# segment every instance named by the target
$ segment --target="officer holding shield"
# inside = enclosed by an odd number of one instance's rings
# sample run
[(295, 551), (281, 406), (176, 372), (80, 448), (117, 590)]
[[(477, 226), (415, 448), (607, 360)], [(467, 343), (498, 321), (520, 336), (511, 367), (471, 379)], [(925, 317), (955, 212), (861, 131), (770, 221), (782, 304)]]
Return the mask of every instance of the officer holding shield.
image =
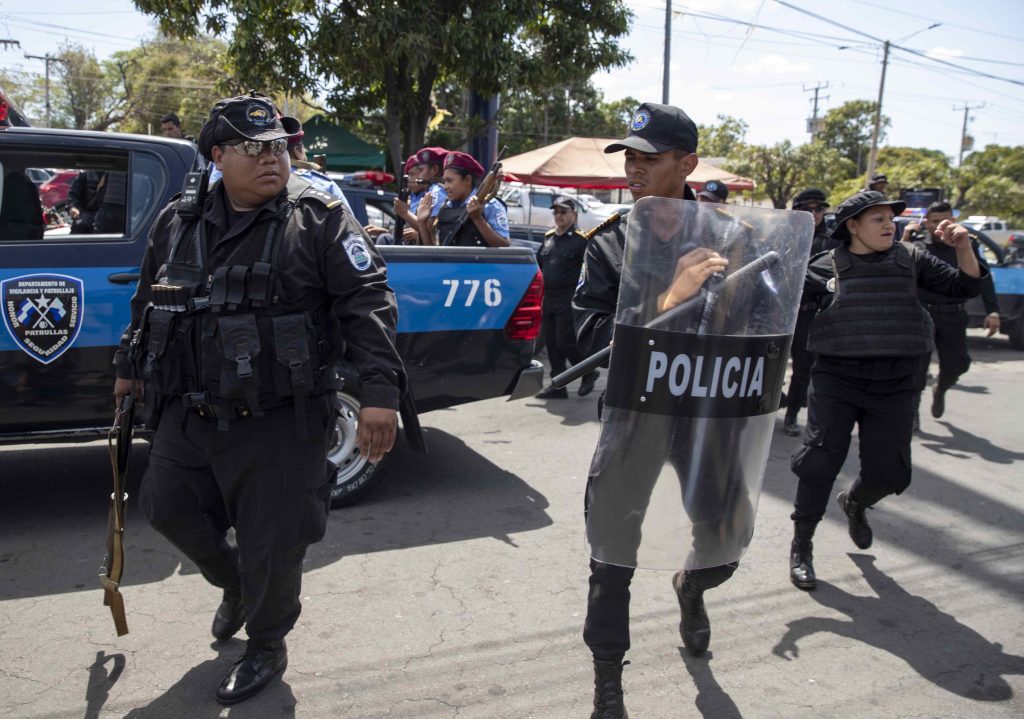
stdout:
[[(602, 436), (592, 464), (587, 488), (588, 536), (592, 551), (590, 585), (584, 640), (593, 654), (595, 672), (594, 719), (626, 717), (621, 680), (624, 655), (629, 647), (629, 587), (643, 542), (650, 542), (651, 492), (666, 466), (678, 497), (679, 489), (693, 535), (673, 543), (691, 547), (685, 570), (674, 573), (672, 583), (681, 609), (680, 636), (692, 655), (704, 653), (710, 642), (710, 624), (703, 600), (704, 592), (725, 582), (735, 572), (737, 555), (713, 548), (720, 534), (737, 534), (738, 543), (749, 541), (753, 510), (744, 485), (731, 481), (733, 446), (723, 437), (701, 434), (712, 427), (702, 420), (620, 410), (612, 384), (617, 355), (631, 352), (622, 321), (625, 289), (639, 292), (654, 315), (684, 306), (700, 292), (703, 310), (692, 317), (695, 331), (686, 337), (699, 337), (708, 317), (715, 316), (713, 293), (703, 289), (708, 280), (725, 270), (730, 261), (709, 246), (672, 245), (671, 240), (685, 233), (688, 221), (694, 237), (726, 237), (719, 249), (753, 244), (752, 226), (733, 220), (728, 212), (710, 205), (643, 198), (695, 199), (685, 180), (697, 165), (697, 127), (681, 108), (645, 102), (634, 113), (627, 138), (606, 147), (605, 152), (625, 151), (625, 170), (628, 186), (638, 204), (636, 209), (590, 239), (573, 305), (580, 351), (588, 355), (609, 345), (614, 328), (616, 339), (602, 424)], [(629, 284), (624, 283), (624, 254), (628, 223), (638, 224), (640, 250), (631, 239), (630, 271), (639, 254), (648, 255), (650, 270), (631, 274)], [(644, 364), (648, 389), (665, 375), (666, 364), (656, 365), (653, 356), (649, 371)], [(652, 203), (669, 206), (667, 215), (651, 211)], [(695, 386), (701, 370), (687, 371)], [(656, 397), (648, 390), (639, 402)], [(702, 485), (692, 477), (708, 474)], [(781, 378), (774, 396), (781, 392)]]
[[(190, 191), (202, 186), (201, 173), (190, 173), (186, 193), (160, 213), (149, 240), (137, 292), (131, 302), (132, 318), (115, 359), (117, 399), (145, 384), (144, 406), (148, 425), (156, 428), (139, 502), (153, 526), (198, 566), (205, 579), (224, 592), (210, 631), (217, 640), (228, 640), (244, 625), (248, 636), (247, 650), (222, 681), (215, 695), (220, 704), (235, 704), (257, 694), (288, 665), (284, 639), (299, 618), (302, 565), (307, 547), (321, 539), (326, 529), (329, 483), (337, 469), (326, 458), (335, 427), (335, 365), (343, 356), (358, 369), (362, 403), (357, 438), (360, 450), (373, 463), (393, 446), (405, 371), (395, 348), (397, 307), (383, 261), (341, 201), (289, 173), (288, 138), (298, 134), (298, 121), (281, 115), (265, 95), (254, 93), (222, 100), (213, 107), (197, 142), (202, 155), (223, 173), (206, 197)], [(235, 529), (236, 547), (226, 540), (230, 528)]]

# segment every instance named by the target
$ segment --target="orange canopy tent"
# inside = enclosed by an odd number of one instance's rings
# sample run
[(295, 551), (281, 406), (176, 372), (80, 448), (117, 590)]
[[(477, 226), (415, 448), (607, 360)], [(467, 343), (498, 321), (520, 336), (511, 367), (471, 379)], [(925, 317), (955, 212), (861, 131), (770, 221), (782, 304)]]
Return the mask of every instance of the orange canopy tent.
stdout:
[[(604, 154), (604, 148), (617, 141), (617, 139), (572, 137), (562, 141), (505, 159), (502, 163), (506, 178), (529, 184), (534, 184), (581, 188), (605, 189), (626, 188), (622, 153)], [(753, 189), (754, 184), (752, 180), (738, 176), (705, 162), (699, 162), (695, 170), (688, 178), (688, 185), (699, 191), (707, 181), (716, 180), (724, 183), (732, 191)]]

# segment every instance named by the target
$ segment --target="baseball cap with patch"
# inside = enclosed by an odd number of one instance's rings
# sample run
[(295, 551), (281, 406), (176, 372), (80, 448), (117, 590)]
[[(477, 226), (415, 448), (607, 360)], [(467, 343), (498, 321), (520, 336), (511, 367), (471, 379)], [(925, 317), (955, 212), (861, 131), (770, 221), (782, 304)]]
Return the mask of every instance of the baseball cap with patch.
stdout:
[(876, 173), (871, 176), (870, 183), (872, 184), (880, 182), (888, 182), (886, 174), (880, 173)]
[(683, 110), (673, 106), (654, 103), (642, 103), (632, 116), (627, 137), (604, 148), (605, 154), (631, 149), (646, 153), (658, 153), (673, 149), (679, 149), (687, 153), (696, 153), (698, 142), (698, 131), (696, 125)]
[(575, 211), (577, 210), (576, 201), (570, 196), (563, 194), (559, 194), (554, 197), (552, 203), (552, 207), (560, 207)]
[(233, 140), (248, 140), (265, 141), (293, 137), (302, 131), (301, 124), (296, 118), (283, 116), (267, 95), (251, 90), (248, 95), (222, 99), (214, 105), (200, 132), (197, 144), (202, 154), (208, 161), (212, 161), (211, 151), (214, 146)]
[(704, 184), (703, 188), (698, 194), (698, 196), (703, 196), (718, 202), (723, 202), (727, 199), (729, 192), (728, 187), (723, 183), (716, 180), (709, 180)]

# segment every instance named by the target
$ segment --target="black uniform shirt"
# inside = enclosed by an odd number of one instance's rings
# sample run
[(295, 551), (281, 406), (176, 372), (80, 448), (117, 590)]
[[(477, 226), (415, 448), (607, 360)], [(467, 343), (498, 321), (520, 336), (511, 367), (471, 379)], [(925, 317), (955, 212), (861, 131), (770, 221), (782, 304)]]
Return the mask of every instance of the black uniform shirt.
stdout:
[[(913, 240), (914, 244), (955, 268), (958, 267), (956, 249), (946, 243), (932, 237), (922, 228), (913, 234)], [(988, 271), (988, 265), (979, 249), (977, 241), (972, 238), (971, 242), (979, 263), (985, 270), (986, 277), (981, 286), (980, 294), (987, 313), (999, 312), (994, 285), (991, 275)], [(922, 303), (929, 304), (958, 304), (961, 299), (946, 296), (922, 288), (919, 292), (919, 298)]]
[(557, 230), (550, 230), (546, 235), (538, 257), (544, 280), (545, 290), (544, 300), (546, 305), (550, 303), (569, 306), (580, 275), (587, 243), (586, 237), (573, 225), (567, 232), (558, 235)]
[[(306, 310), (327, 307), (332, 327), (345, 343), (346, 355), (359, 370), (363, 406), (398, 409), (405, 369), (396, 349), (397, 302), (388, 282), (385, 262), (339, 199), (310, 188), (297, 204), (281, 240), (274, 267), (278, 280), (280, 306), (286, 309)], [(257, 209), (230, 217), (222, 182), (213, 186), (204, 206), (203, 219), (206, 223), (209, 274), (222, 265), (251, 263), (259, 259), (268, 232), (288, 194), (287, 188)], [(167, 260), (176, 205), (170, 203), (157, 218), (148, 242), (137, 290), (131, 302), (132, 322), (123, 335), (115, 360), (118, 378), (130, 378), (132, 370), (124, 352), (149, 300), (158, 269)], [(371, 261), (366, 270), (359, 270), (342, 243), (353, 236), (360, 238)], [(294, 176), (289, 183), (309, 184)]]

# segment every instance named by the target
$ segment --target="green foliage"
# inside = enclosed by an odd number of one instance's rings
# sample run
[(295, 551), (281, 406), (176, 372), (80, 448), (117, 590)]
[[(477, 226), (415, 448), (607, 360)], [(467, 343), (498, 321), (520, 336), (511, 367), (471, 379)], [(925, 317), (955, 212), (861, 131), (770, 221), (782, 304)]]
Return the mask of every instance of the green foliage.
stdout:
[(879, 151), (876, 167), (878, 171), (886, 174), (889, 182), (886, 194), (897, 198), (901, 189), (932, 187), (942, 188), (949, 197), (953, 183), (953, 173), (949, 158), (940, 151), (921, 148), (897, 147), (886, 147)]
[(716, 118), (718, 123), (711, 125), (698, 125), (698, 132), (699, 139), (698, 148), (698, 154), (702, 157), (728, 157), (741, 147), (744, 142), (749, 126), (744, 120), (719, 113)]
[(395, 0), (207, 0), (185, 3), (168, 3), (163, 0), (134, 0), (136, 7), (157, 17), (162, 31), (176, 37), (193, 37), (203, 31), (218, 35), (231, 31), (227, 56), (241, 84), (276, 94), (284, 92), (325, 96), (338, 118), (364, 118), (353, 128), (365, 136), (368, 130), (385, 136), (393, 165), (398, 166), (410, 150), (417, 148), (436, 109), (432, 100), (437, 82), (448, 82), (487, 96), (511, 87), (539, 90), (585, 82), (596, 70), (623, 65), (629, 58), (616, 41), (627, 32), (631, 15), (622, 0), (546, 0), (443, 0), (399, 2)]
[[(815, 139), (827, 147), (838, 150), (840, 154), (855, 165), (855, 172), (861, 173), (866, 171), (870, 149), (874, 119), (877, 103), (869, 100), (854, 100), (827, 111), (822, 119), (822, 128)], [(879, 145), (884, 138), (891, 121), (883, 114), (881, 119)]]
[(973, 214), (980, 215), (995, 215), (1005, 220), (1013, 227), (1024, 227), (1024, 187), (1009, 176), (985, 176), (973, 184), (967, 194), (967, 202), (962, 211), (965, 215)]
[(122, 131), (159, 134), (160, 118), (171, 111), (178, 115), (187, 134), (197, 134), (206, 115), (214, 103), (222, 97), (240, 92), (241, 86), (225, 72), (227, 47), (225, 43), (208, 36), (200, 36), (183, 40), (160, 36), (133, 49), (117, 53), (113, 58), (125, 68), (126, 90), (132, 100), (131, 110), (120, 127)]
[(122, 121), (130, 107), (130, 102), (124, 94), (122, 70), (116, 61), (99, 62), (93, 52), (80, 45), (68, 42), (62, 45), (57, 55), (58, 60), (53, 66), (54, 80), (51, 86), (52, 126), (78, 129), (107, 130)]
[(770, 147), (746, 145), (740, 146), (730, 157), (726, 165), (728, 170), (753, 179), (756, 184), (755, 196), (768, 198), (775, 208), (785, 208), (793, 196), (806, 187), (817, 187), (828, 193), (831, 187), (843, 181), (853, 171), (853, 164), (836, 150), (817, 142), (795, 147), (787, 140)]
[[(630, 97), (613, 102), (605, 102), (601, 92), (587, 82), (579, 86), (561, 88), (540, 92), (532, 92), (526, 89), (519, 89), (503, 95), (499, 116), (501, 142), (508, 145), (510, 156), (575, 136), (590, 137), (618, 137), (622, 135), (633, 111), (641, 103)], [(461, 128), (458, 136), (448, 138), (452, 146), (458, 146), (472, 133), (468, 128)], [(445, 128), (449, 131), (464, 118), (454, 118)], [(431, 143), (435, 143), (435, 136), (431, 135)]]

